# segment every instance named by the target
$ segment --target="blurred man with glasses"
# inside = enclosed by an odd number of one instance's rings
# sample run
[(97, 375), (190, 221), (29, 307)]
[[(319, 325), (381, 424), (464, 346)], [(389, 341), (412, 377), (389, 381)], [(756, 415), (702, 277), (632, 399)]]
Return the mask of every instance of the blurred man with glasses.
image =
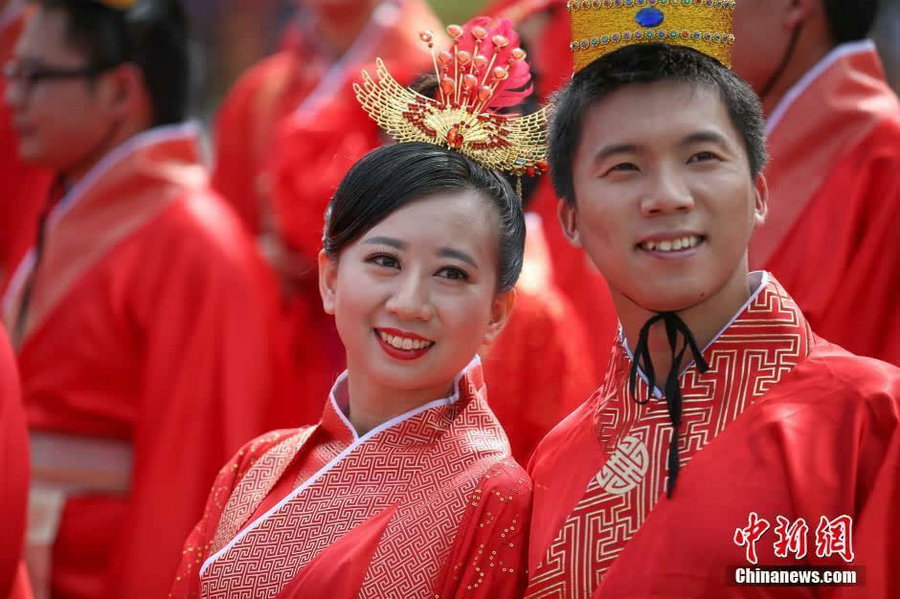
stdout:
[(201, 513), (208, 487), (218, 469), (241, 444), (267, 427), (292, 423), (274, 416), (269, 409), (277, 390), (278, 350), (272, 325), (277, 304), (276, 291), (237, 219), (208, 186), (199, 151), (197, 127), (183, 122), (188, 88), (187, 26), (175, 0), (42, 0), (27, 25), (6, 68), (6, 96), (23, 161), (53, 170), (56, 179), (40, 220), (36, 243), (14, 274), (4, 298), (4, 319), (17, 352), (30, 435), (32, 476), (27, 559), (38, 598), (163, 597), (179, 562), (182, 541)]
[[(23, 163), (18, 154), (16, 134), (13, 128), (11, 111), (0, 102), (0, 178), (3, 182), (3, 192), (0, 196), (0, 294), (5, 287), (13, 270), (33, 242), (41, 207), (51, 181), (51, 174), (45, 169)], [(0, 67), (11, 59), (16, 42), (22, 31), (26, 16), (30, 12), (24, 0), (0, 0)], [(4, 95), (7, 80), (0, 76), (0, 98)]]

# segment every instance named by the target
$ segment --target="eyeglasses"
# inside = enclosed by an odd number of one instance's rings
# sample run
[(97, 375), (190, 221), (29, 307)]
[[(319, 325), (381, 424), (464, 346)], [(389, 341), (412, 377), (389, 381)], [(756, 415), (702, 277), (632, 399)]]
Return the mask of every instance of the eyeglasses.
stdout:
[(10, 60), (4, 65), (3, 75), (9, 82), (20, 82), (24, 85), (26, 90), (30, 90), (34, 85), (42, 81), (73, 79), (86, 77), (90, 78), (95, 77), (103, 72), (112, 68), (117, 65), (91, 65), (69, 68), (58, 68), (44, 67), (25, 62), (19, 62)]

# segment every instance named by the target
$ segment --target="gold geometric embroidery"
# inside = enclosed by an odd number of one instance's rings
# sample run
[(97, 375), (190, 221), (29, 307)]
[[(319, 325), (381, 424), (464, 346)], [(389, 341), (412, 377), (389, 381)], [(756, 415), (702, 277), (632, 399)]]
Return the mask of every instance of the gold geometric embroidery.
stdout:
[[(258, 459), (240, 481), (230, 496), (220, 519), (209, 553), (214, 554), (227, 544), (239, 531), (242, 526), (258, 507), (280, 477), (298, 451), (315, 430), (315, 425), (304, 428), (280, 442)], [(268, 436), (259, 440), (264, 442)], [(254, 452), (252, 447), (250, 453)]]

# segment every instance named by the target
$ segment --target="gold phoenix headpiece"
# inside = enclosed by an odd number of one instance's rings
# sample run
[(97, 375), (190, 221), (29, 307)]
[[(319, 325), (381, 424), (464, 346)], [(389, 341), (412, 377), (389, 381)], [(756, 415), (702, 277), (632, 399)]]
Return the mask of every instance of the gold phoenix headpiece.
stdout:
[(357, 99), (372, 119), (398, 142), (425, 142), (453, 149), (489, 168), (520, 175), (533, 176), (547, 171), (547, 108), (522, 116), (496, 113), (497, 109), (513, 107), (521, 103), (531, 92), (531, 76), (524, 49), (518, 48), (518, 37), (508, 20), (480, 17), (470, 20), (465, 26), (451, 25), (446, 28), (452, 42), (450, 49), (435, 52), (432, 31), (422, 31), (419, 36), (431, 51), (437, 78), (436, 98), (430, 98), (399, 84), (390, 74), (381, 59), (376, 60), (376, 80), (365, 69), (362, 73), (362, 84), (353, 86)]
[(568, 0), (567, 5), (571, 20), (571, 48), (574, 60), (574, 71), (577, 72), (598, 58), (625, 46), (639, 43), (658, 42), (691, 47), (716, 59), (727, 67), (731, 67), (731, 48), (734, 41), (732, 29), (735, 0)]

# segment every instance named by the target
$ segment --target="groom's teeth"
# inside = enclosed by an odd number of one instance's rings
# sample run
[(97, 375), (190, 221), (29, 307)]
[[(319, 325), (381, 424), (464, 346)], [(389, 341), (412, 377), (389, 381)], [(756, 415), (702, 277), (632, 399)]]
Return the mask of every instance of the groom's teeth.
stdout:
[(667, 240), (655, 241), (649, 240), (641, 243), (642, 248), (648, 251), (659, 251), (664, 252), (677, 251), (696, 247), (701, 241), (700, 237), (696, 235), (692, 235), (672, 240)]

